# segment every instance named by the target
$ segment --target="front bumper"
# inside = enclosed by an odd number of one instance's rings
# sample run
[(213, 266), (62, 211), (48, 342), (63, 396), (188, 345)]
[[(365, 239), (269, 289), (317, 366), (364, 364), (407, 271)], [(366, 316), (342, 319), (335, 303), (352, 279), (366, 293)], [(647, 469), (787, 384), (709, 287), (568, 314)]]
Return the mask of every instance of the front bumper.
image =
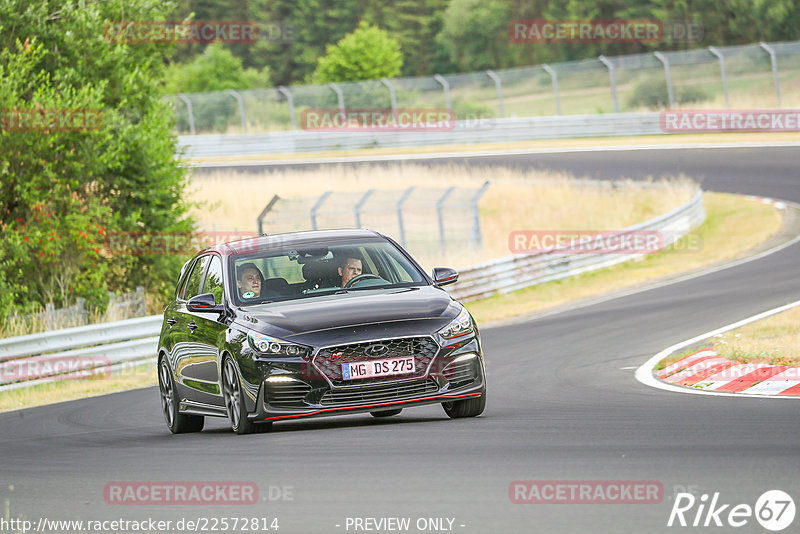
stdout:
[(266, 380), (260, 384), (253, 412), (248, 416), (253, 422), (287, 420), (368, 412), (455, 401), (482, 396), (486, 389), (484, 363), (478, 340), (473, 340), (454, 351), (438, 354), (436, 365), (432, 365), (424, 375), (406, 380), (389, 380), (362, 384), (357, 386), (339, 387), (325, 380), (310, 380), (300, 375), (282, 374), (279, 382)]

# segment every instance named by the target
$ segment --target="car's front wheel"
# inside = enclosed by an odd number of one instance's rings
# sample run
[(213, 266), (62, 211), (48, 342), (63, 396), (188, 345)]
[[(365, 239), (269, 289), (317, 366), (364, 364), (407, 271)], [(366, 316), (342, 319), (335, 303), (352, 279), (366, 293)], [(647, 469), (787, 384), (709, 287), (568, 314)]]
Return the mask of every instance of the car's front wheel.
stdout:
[(204, 425), (204, 417), (202, 416), (183, 414), (179, 412), (179, 399), (170, 367), (165, 357), (162, 357), (159, 364), (159, 386), (161, 399), (162, 411), (169, 429), (174, 434), (190, 432), (198, 432), (202, 430)]
[(484, 389), (481, 396), (457, 401), (444, 402), (442, 405), (446, 414), (453, 419), (457, 418), (474, 417), (479, 415), (484, 411), (486, 404), (486, 390)]
[(246, 407), (238, 373), (235, 364), (231, 358), (225, 358), (223, 366), (223, 396), (229, 419), (232, 429), (238, 434), (248, 434), (253, 433), (256, 429), (254, 423), (247, 418), (247, 414)]

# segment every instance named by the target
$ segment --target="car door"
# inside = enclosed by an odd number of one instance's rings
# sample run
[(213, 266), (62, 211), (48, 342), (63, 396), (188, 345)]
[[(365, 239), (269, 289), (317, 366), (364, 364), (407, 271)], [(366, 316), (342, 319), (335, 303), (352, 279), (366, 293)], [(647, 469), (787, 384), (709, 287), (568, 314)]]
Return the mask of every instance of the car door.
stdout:
[(194, 403), (207, 404), (218, 404), (219, 391), (216, 367), (216, 350), (207, 343), (205, 332), (200, 328), (204, 321), (197, 314), (189, 311), (186, 306), (189, 299), (201, 293), (206, 272), (213, 255), (207, 254), (196, 259), (174, 304), (166, 310), (167, 320), (171, 325), (171, 335), (173, 342), (171, 357), (180, 398)]

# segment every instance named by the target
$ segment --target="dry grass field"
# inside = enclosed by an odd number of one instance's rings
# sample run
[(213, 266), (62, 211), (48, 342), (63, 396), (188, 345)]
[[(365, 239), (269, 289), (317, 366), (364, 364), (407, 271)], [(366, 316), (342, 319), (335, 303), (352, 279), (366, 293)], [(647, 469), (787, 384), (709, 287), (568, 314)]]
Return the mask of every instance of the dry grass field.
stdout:
[[(361, 167), (336, 166), (310, 170), (282, 170), (265, 174), (221, 172), (196, 176), (191, 186), (192, 200), (198, 203), (195, 215), (205, 231), (237, 230), (255, 231), (257, 216), (275, 193), (282, 198), (318, 196), (327, 190), (346, 191), (359, 195), (368, 189), (400, 190), (411, 186), (436, 187), (460, 186), (478, 189), (487, 179), (491, 184), (479, 204), (484, 250), (443, 254), (409, 247), (410, 251), (427, 270), (436, 265), (449, 265), (457, 268), (510, 254), (507, 237), (512, 230), (615, 230), (640, 222), (666, 212), (689, 200), (697, 187), (685, 176), (644, 185), (639, 181), (619, 181), (612, 185), (577, 179), (571, 176), (540, 171), (523, 171), (505, 168), (487, 170), (455, 165), (434, 168), (420, 165), (396, 164), (398, 165)], [(396, 238), (390, 228), (370, 227)], [(344, 226), (353, 220), (349, 213)]]

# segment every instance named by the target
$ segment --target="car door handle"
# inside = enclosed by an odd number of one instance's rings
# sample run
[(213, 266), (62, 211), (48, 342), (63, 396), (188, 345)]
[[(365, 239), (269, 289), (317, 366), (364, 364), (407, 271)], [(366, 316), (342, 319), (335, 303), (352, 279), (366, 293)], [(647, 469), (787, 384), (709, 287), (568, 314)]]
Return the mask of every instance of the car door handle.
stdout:
[(174, 318), (169, 318), (166, 320), (167, 324), (171, 327), (178, 323), (177, 322)]
[(189, 329), (193, 332), (198, 328), (198, 325), (196, 323), (192, 322), (187, 325)]

